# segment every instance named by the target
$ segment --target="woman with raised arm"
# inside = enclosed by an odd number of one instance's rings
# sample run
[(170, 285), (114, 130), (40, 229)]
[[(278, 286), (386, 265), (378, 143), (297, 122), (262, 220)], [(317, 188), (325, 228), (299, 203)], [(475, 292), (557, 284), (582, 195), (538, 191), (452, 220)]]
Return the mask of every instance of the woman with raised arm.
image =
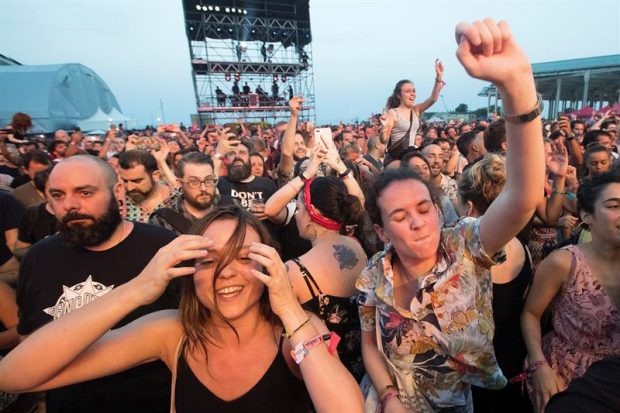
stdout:
[[(317, 317), (304, 311), (291, 289), (285, 267), (271, 243), (270, 235), (252, 214), (237, 206), (215, 210), (196, 224), (194, 234), (181, 236), (159, 251), (140, 275), (79, 310), (48, 324), (33, 334), (0, 362), (0, 389), (14, 392), (49, 389), (106, 375), (156, 359), (162, 359), (172, 371), (174, 383), (171, 410), (178, 412), (308, 412), (314, 410), (321, 412), (361, 412), (363, 401), (356, 382), (335, 355), (338, 339)], [(110, 333), (109, 329), (131, 311), (156, 299), (165, 289), (171, 279), (185, 276), (180, 309), (152, 313)], [(57, 346), (53, 357), (49, 357), (49, 345), (52, 341)], [(186, 260), (195, 260), (195, 264), (189, 267)]]
[(405, 150), (411, 146), (415, 146), (415, 139), (419, 126), (419, 118), (423, 112), (432, 106), (439, 98), (439, 94), (445, 83), (442, 79), (444, 70), (443, 65), (438, 58), (435, 62), (436, 77), (431, 96), (423, 102), (416, 104), (416, 88), (412, 81), (406, 79), (400, 81), (396, 84), (392, 94), (388, 99), (386, 105), (386, 112), (380, 118), (382, 129), (380, 136), (382, 144), (387, 144), (387, 149), (384, 162), (385, 166), (392, 160), (400, 158)]
[(386, 248), (371, 259), (357, 281), (362, 329), (362, 350), (366, 369), (377, 393), (374, 399), (381, 404), (385, 412), (472, 412), (471, 385), (495, 389), (504, 387), (507, 381), (497, 364), (492, 345), (494, 327), (491, 309), (492, 287), (490, 267), (503, 260), (503, 248), (528, 222), (543, 191), (544, 165), (540, 115), (540, 100), (537, 96), (530, 64), (527, 57), (514, 40), (506, 23), (487, 19), (470, 24), (459, 24), (456, 29), (457, 57), (470, 76), (495, 83), (500, 91), (505, 107), (508, 145), (506, 185), (481, 218), (465, 218), (452, 228), (440, 228), (437, 199), (426, 182), (415, 172), (408, 170), (388, 171), (378, 177), (367, 198), (366, 206), (379, 236), (386, 244)]
[[(554, 394), (565, 389), (574, 378), (582, 376), (593, 363), (604, 358), (620, 354), (620, 278), (617, 273), (620, 266), (620, 173), (616, 171), (596, 175), (582, 182), (578, 191), (578, 207), (581, 220), (589, 227), (592, 238), (591, 242), (568, 246), (553, 252), (540, 263), (521, 318), (522, 329), (528, 353), (526, 359), (530, 396), (538, 412), (542, 412), (550, 397)], [(543, 313), (551, 304), (553, 330), (542, 337), (540, 321)]]
[(265, 210), (268, 216), (274, 215), (283, 210), (286, 216), (293, 214), (300, 238), (310, 241), (312, 246), (309, 251), (288, 261), (286, 265), (293, 290), (303, 308), (318, 315), (329, 328), (339, 334), (343, 340), (339, 349), (339, 355), (344, 364), (357, 380), (361, 380), (365, 372), (361, 355), (360, 326), (356, 302), (355, 282), (368, 258), (362, 246), (363, 208), (359, 199), (349, 193), (345, 181), (354, 181), (349, 171), (341, 178), (333, 176), (323, 177), (316, 176), (320, 164), (326, 157), (327, 151), (319, 147), (313, 153), (306, 169), (268, 199)]
[[(493, 298), (492, 305), (495, 330), (493, 345), (497, 361), (504, 375), (508, 378), (518, 376), (523, 370), (523, 361), (526, 355), (526, 348), (522, 337), (520, 325), (520, 316), (533, 279), (533, 270), (530, 254), (523, 242), (516, 237), (508, 242), (504, 248), (506, 259), (502, 264), (491, 267), (491, 276), (493, 284)], [(506, 168), (503, 160), (498, 154), (487, 154), (484, 158), (464, 170), (458, 185), (458, 194), (460, 211), (462, 216), (478, 218), (484, 214), (491, 203), (499, 196), (506, 182)], [(473, 387), (473, 400), (476, 413), (494, 413), (502, 410), (506, 406), (511, 406), (514, 412), (525, 413), (532, 412), (532, 405), (527, 395), (523, 393), (521, 383), (515, 382), (500, 390), (490, 390)]]

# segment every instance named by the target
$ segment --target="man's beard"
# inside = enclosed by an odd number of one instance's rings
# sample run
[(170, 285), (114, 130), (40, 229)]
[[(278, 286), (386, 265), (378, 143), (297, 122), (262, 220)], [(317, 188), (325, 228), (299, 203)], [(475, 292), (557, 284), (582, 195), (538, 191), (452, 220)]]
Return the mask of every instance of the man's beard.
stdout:
[[(211, 208), (213, 205), (214, 199), (214, 195), (205, 191), (201, 191), (196, 197), (191, 197), (187, 194), (184, 194), (184, 198), (190, 206), (199, 210), (205, 210)], [(205, 200), (203, 201), (198, 200), (198, 196), (203, 196)]]
[[(235, 182), (239, 182), (248, 178), (251, 176), (251, 164), (244, 162), (239, 158), (235, 158), (228, 166), (228, 175), (229, 179)], [(243, 162), (244, 165), (235, 164), (235, 162)]]
[(131, 198), (133, 202), (137, 204), (141, 204), (143, 202), (152, 194), (155, 189), (155, 184), (153, 180), (151, 178), (150, 185), (151, 183), (150, 187), (151, 188), (146, 191), (142, 191), (138, 189), (135, 189), (127, 192), (127, 195)]
[[(93, 247), (101, 244), (109, 239), (122, 221), (119, 209), (115, 198), (111, 197), (108, 209), (104, 215), (99, 218), (90, 215), (73, 212), (67, 213), (61, 220), (59, 224), (59, 231), (62, 241), (71, 246), (84, 247)], [(93, 222), (90, 224), (70, 224), (73, 220), (89, 219)]]

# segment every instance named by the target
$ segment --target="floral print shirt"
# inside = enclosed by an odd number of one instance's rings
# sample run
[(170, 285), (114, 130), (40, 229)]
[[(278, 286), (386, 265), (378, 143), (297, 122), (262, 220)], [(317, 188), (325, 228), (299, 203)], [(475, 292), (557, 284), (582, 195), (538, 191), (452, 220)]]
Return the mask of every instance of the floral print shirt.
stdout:
[(158, 205), (149, 212), (133, 201), (126, 193), (123, 198), (118, 200), (119, 208), (121, 215), (124, 219), (137, 222), (148, 223), (151, 214), (156, 210), (162, 208), (168, 208), (173, 207), (182, 195), (182, 191), (169, 185), (169, 196), (158, 204)]
[(395, 304), (392, 265), (394, 250), (390, 244), (370, 259), (355, 285), (361, 293), (358, 299), (362, 331), (374, 332), (379, 321), (383, 354), (399, 373), (396, 378), (402, 403), (418, 412), (432, 412), (440, 408), (467, 405), (471, 399), (470, 384), (493, 389), (504, 387), (507, 382), (497, 363), (493, 348), (492, 282), (489, 268), (506, 258), (502, 251), (492, 258), (486, 254), (480, 242), (478, 219), (464, 218), (453, 227), (442, 229), (437, 264), (430, 273), (420, 278), (420, 286), (408, 308), (400, 308)]

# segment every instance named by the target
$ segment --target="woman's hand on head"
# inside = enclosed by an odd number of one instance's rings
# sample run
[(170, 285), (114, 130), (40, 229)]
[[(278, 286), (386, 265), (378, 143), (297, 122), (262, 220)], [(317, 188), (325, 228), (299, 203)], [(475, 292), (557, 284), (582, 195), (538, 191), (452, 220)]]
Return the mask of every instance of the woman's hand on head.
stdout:
[(500, 87), (504, 86), (524, 76), (531, 77), (531, 65), (526, 55), (513, 39), (509, 26), (504, 20), (497, 23), (492, 18), (486, 18), (482, 21), (476, 21), (471, 24), (465, 23), (459, 23), (456, 27), (455, 34), (458, 47), (456, 54), (458, 59), (470, 76), (479, 79), (489, 81)]
[[(161, 248), (157, 252), (142, 271), (135, 279), (140, 282), (139, 295), (138, 299), (141, 305), (146, 305), (151, 303), (158, 299), (163, 293), (171, 280), (175, 278), (193, 274), (195, 271), (193, 260), (204, 258), (208, 253), (206, 249), (213, 245), (212, 241), (202, 236), (194, 235), (181, 235), (165, 246)], [(177, 266), (182, 263), (188, 266)], [(191, 265), (186, 261), (192, 261)]]
[(281, 318), (288, 310), (300, 305), (294, 293), (288, 277), (287, 270), (278, 253), (275, 249), (267, 245), (260, 243), (252, 243), (250, 247), (250, 252), (249, 257), (262, 266), (267, 273), (253, 269), (252, 274), (262, 282), (268, 288), (270, 304), (274, 313)]

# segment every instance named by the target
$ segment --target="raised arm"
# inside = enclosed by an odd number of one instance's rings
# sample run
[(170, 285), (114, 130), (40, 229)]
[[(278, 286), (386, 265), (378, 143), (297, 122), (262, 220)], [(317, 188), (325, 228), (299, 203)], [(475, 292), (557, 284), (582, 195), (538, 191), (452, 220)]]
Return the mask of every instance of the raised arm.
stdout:
[(294, 96), (289, 102), (290, 113), (291, 113), (288, 124), (284, 132), (280, 148), (281, 152), (280, 165), (279, 163), (280, 174), (286, 176), (292, 175), (294, 164), (293, 151), (294, 153), (294, 140), (301, 106), (304, 100), (301, 96)]
[(435, 66), (436, 76), (435, 81), (431, 95), (429, 98), (417, 105), (415, 105), (414, 109), (418, 115), (425, 111), (433, 105), (439, 98), (441, 90), (445, 84), (443, 80), (443, 74), (444, 68), (442, 63), (438, 58), (435, 62)]
[(562, 214), (563, 210), (565, 195), (565, 185), (569, 167), (567, 150), (563, 143), (554, 143), (552, 146), (552, 152), (551, 156), (547, 161), (547, 171), (553, 175), (553, 187), (551, 196), (547, 198), (541, 198), (538, 202), (536, 208), (536, 215), (548, 226), (556, 226)]
[[(507, 150), (506, 158), (507, 178), (505, 187), (483, 216), (480, 223), (480, 237), (487, 254), (492, 255), (498, 251), (524, 227), (533, 214), (538, 202), (543, 195), (545, 166), (541, 124), (540, 117), (536, 116), (533, 120), (520, 123), (506, 121)], [(476, 78), (492, 82), (497, 86), (502, 97), (505, 113), (512, 116), (532, 113), (538, 106), (538, 101), (531, 66), (526, 55), (513, 39), (508, 24), (504, 22), (497, 24), (488, 17), (482, 22), (478, 21), (472, 24), (459, 23), (456, 30), (456, 39), (458, 44), (457, 57), (469, 75)]]
[[(304, 182), (301, 177), (295, 177), (284, 185), (269, 198), (265, 205), (265, 214), (274, 222), (278, 224), (283, 224), (287, 217), (286, 210), (287, 204), (297, 196), (299, 192), (304, 186)], [(310, 179), (315, 176), (321, 163), (325, 158), (326, 152), (322, 147), (318, 147), (313, 152), (309, 163), (306, 169), (303, 173), (304, 179)]]
[(104, 141), (98, 155), (99, 159), (100, 158), (107, 161), (107, 154), (110, 146), (112, 142), (115, 137), (115, 133), (114, 131), (110, 129), (106, 134)]
[[(18, 392), (57, 387), (114, 373), (160, 357), (159, 343), (142, 337), (130, 328), (112, 332), (101, 340), (102, 336), (134, 309), (155, 301), (165, 290), (172, 278), (191, 274), (195, 271), (194, 267), (174, 267), (182, 261), (205, 257), (210, 241), (203, 237), (183, 235), (159, 250), (142, 272), (138, 276), (84, 307), (46, 325), (28, 337), (6, 357), (0, 361), (0, 389), (11, 392)], [(49, 343), (57, 343), (53, 358), (49, 356)], [(135, 322), (140, 333), (140, 321)], [(99, 340), (96, 346), (91, 345)]]
[(168, 143), (164, 138), (158, 137), (159, 149), (150, 151), (157, 161), (158, 169), (165, 180), (171, 187), (178, 188), (180, 187), (180, 183), (178, 181), (176, 176), (170, 167), (167, 162), (168, 154), (170, 153)]

